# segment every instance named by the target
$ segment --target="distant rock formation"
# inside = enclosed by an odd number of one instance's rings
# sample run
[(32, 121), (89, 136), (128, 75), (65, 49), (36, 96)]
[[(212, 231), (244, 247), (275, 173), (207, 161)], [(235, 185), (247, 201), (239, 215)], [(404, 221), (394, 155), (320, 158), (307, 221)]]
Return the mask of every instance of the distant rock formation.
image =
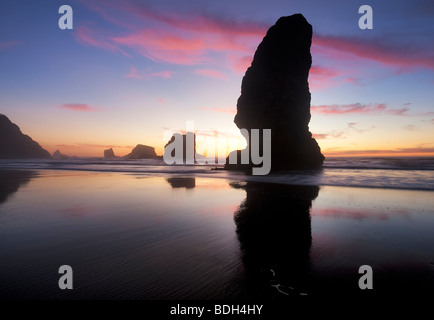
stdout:
[(42, 148), (38, 143), (33, 140), (28, 136), (23, 134), (18, 126), (13, 123), (4, 115), (0, 114), (0, 159), (21, 159), (42, 158), (47, 159), (51, 158), (49, 152)]
[(138, 144), (132, 151), (131, 153), (123, 157), (125, 159), (154, 159), (159, 158), (155, 152), (155, 151), (154, 147), (146, 146), (147, 145)]
[(109, 149), (105, 150), (104, 151), (104, 158), (107, 159), (115, 159), (116, 157), (112, 148)]
[[(168, 143), (164, 146), (165, 152), (167, 152), (166, 148), (170, 145), (173, 147), (170, 151), (170, 156), (177, 159), (176, 164), (187, 164), (187, 155), (191, 155), (190, 156), (195, 164), (197, 158), (196, 147), (196, 135), (192, 132), (187, 132), (186, 134), (174, 133)], [(187, 139), (190, 138), (192, 142), (192, 147), (188, 146)], [(182, 157), (174, 153), (182, 151)], [(177, 148), (176, 141), (180, 141), (179, 149)]]
[[(308, 125), (311, 117), (310, 112), (310, 103), (311, 97), (308, 85), (308, 76), (312, 61), (310, 50), (312, 35), (312, 27), (300, 13), (286, 17), (281, 17), (275, 25), (271, 27), (257, 49), (251, 66), (247, 70), (242, 82), (241, 95), (238, 100), (237, 111), (234, 121), (238, 128), (253, 129), (271, 129), (271, 171), (292, 169), (319, 168), (323, 165), (324, 158), (317, 143), (309, 131)], [(225, 169), (239, 169), (240, 165), (230, 165), (227, 158)], [(253, 167), (252, 164), (243, 167)], [(242, 162), (238, 157), (238, 163)]]
[(69, 159), (70, 157), (61, 153), (59, 150), (56, 150), (52, 155), (52, 159), (58, 160), (62, 160)]

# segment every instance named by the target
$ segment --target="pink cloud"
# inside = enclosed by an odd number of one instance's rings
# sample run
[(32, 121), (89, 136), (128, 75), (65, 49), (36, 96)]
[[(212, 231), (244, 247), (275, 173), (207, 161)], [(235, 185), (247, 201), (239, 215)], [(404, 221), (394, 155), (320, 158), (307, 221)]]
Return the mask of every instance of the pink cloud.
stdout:
[(131, 67), (129, 73), (125, 76), (128, 78), (139, 79), (143, 78), (143, 76), (138, 74), (137, 69), (133, 67)]
[(239, 73), (245, 73), (246, 71), (251, 65), (253, 58), (253, 52), (252, 55), (244, 55), (240, 56), (239, 54), (232, 54), (227, 57), (229, 61), (234, 72)]
[[(126, 55), (131, 50), (157, 62), (190, 65), (227, 62), (234, 72), (243, 73), (249, 66), (256, 47), (271, 25), (260, 22), (236, 20), (207, 14), (197, 14), (162, 11), (158, 11), (146, 4), (129, 1), (104, 1), (104, 6), (96, 2), (83, 1), (83, 4), (96, 12), (109, 22), (124, 28), (123, 32), (115, 35), (99, 30), (79, 27), (75, 35), (80, 43), (99, 47), (114, 52), (120, 52)], [(382, 65), (395, 67), (401, 71), (416, 68), (434, 69), (434, 56), (430, 50), (420, 50), (415, 46), (399, 43), (393, 43), (387, 38), (364, 39), (339, 36), (328, 36), (314, 33), (312, 48), (313, 55), (320, 56), (327, 61), (357, 60), (374, 61)], [(311, 69), (310, 84), (313, 89), (323, 89), (344, 82), (357, 85), (361, 84), (355, 73), (361, 70), (352, 70), (350, 75), (348, 70), (326, 68), (315, 66)], [(223, 53), (223, 56), (217, 56), (213, 53)]]
[(340, 76), (340, 73), (338, 71), (323, 67), (315, 65), (311, 67), (309, 74), (309, 87), (312, 89), (322, 89), (330, 87), (337, 83), (336, 77)]
[(110, 39), (110, 35), (106, 32), (99, 30), (98, 31), (94, 28), (91, 28), (84, 25), (81, 25), (74, 29), (74, 36), (77, 42), (81, 44), (86, 45), (98, 47), (112, 52), (120, 52), (125, 55), (129, 57), (130, 56)]
[(265, 24), (252, 21), (236, 21), (218, 16), (206, 14), (193, 15), (189, 14), (183, 14), (176, 12), (161, 12), (153, 10), (151, 7), (145, 4), (132, 4), (130, 1), (129, 5), (123, 5), (122, 9), (126, 11), (131, 15), (141, 20), (144, 18), (153, 20), (155, 21), (174, 28), (192, 32), (199, 32), (211, 34), (226, 34), (232, 36), (261, 36), (263, 37), (269, 27)]
[(245, 52), (251, 51), (245, 45), (223, 35), (217, 36), (210, 35), (200, 31), (184, 33), (177, 30), (147, 29), (149, 30), (133, 32), (125, 36), (114, 37), (108, 40), (114, 43), (113, 47), (127, 47), (135, 50), (140, 54), (154, 61), (188, 65), (201, 64), (213, 61), (208, 54), (212, 52), (224, 52), (228, 51)]
[(359, 113), (376, 113), (387, 110), (387, 106), (384, 104), (377, 104), (365, 105), (358, 103), (353, 104), (343, 105), (325, 105), (311, 106), (311, 109), (313, 112), (327, 114), (338, 114)]
[(416, 67), (434, 69), (434, 55), (429, 51), (423, 50), (419, 50), (413, 46), (401, 44), (392, 43), (386, 39), (365, 39), (335, 36), (327, 36), (315, 34), (312, 43), (313, 43), (312, 50), (315, 53), (322, 53), (326, 52), (337, 58), (342, 58), (342, 53), (346, 53), (355, 57), (375, 61), (384, 65), (394, 66), (403, 69), (414, 68)]
[(97, 111), (100, 109), (92, 107), (86, 104), (64, 104), (57, 107), (59, 108), (66, 109), (74, 111), (83, 112), (90, 112)]
[(172, 78), (173, 75), (177, 73), (176, 72), (165, 70), (167, 71), (154, 72), (149, 74), (150, 76), (155, 77), (170, 78)]
[(177, 73), (175, 72), (166, 70), (164, 71), (148, 73), (139, 73), (135, 67), (131, 67), (129, 72), (126, 76), (127, 78), (138, 79), (142, 79), (148, 77), (159, 77), (168, 79), (173, 77), (172, 76)]
[(225, 80), (228, 77), (221, 72), (217, 70), (209, 69), (198, 69), (194, 71), (195, 74), (209, 77), (219, 79)]
[(388, 113), (394, 115), (407, 115), (407, 111), (410, 109), (406, 107), (403, 107), (399, 109), (389, 109), (385, 111)]
[(405, 107), (398, 109), (391, 109), (386, 106), (386, 104), (367, 104), (353, 103), (355, 104), (337, 105), (338, 104), (330, 105), (325, 105), (311, 106), (312, 112), (326, 114), (347, 114), (352, 113), (369, 114), (382, 113), (382, 112), (393, 115), (405, 116), (409, 115), (407, 112), (409, 109)]
[(0, 42), (0, 51), (8, 49), (18, 45), (22, 43), (19, 41), (9, 41), (7, 42)]
[(344, 79), (344, 82), (352, 84), (359, 85), (359, 86), (363, 85), (363, 84), (360, 79), (352, 77), (349, 77)]
[(205, 62), (204, 51), (206, 46), (203, 40), (195, 38), (184, 38), (180, 36), (157, 30), (148, 30), (142, 32), (132, 33), (123, 37), (117, 37), (110, 39), (118, 46), (124, 46), (135, 49), (140, 54), (156, 62), (166, 62), (170, 63), (191, 65)]
[(83, 44), (91, 45), (114, 52), (119, 51), (126, 54), (125, 49), (131, 49), (144, 56), (154, 61), (188, 65), (202, 64), (214, 61), (211, 52), (234, 52), (238, 55), (253, 54), (256, 44), (265, 34), (267, 27), (263, 24), (245, 21), (236, 21), (208, 15), (196, 15), (165, 12), (158, 12), (143, 4), (139, 4), (128, 1), (124, 2), (120, 5), (113, 1), (106, 1), (102, 7), (94, 3), (82, 3), (99, 14), (106, 20), (127, 29), (123, 34), (112, 35), (100, 30), (80, 27), (76, 34), (76, 40)]
[(319, 139), (325, 139), (330, 135), (326, 134), (312, 134), (312, 136), (313, 138), (318, 140)]
[(335, 70), (318, 66), (313, 65), (310, 70), (310, 74), (315, 76), (334, 77), (339, 75), (339, 73)]

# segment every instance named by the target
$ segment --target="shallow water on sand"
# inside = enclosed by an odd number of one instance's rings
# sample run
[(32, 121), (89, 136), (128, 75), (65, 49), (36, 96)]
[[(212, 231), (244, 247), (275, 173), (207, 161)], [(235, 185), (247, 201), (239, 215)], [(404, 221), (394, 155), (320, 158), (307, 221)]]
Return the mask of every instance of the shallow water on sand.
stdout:
[[(216, 178), (172, 175), (144, 175), (133, 173), (87, 172), (57, 170), (11, 171), (0, 171), (0, 298), (117, 299), (195, 299), (284, 298), (299, 294), (320, 295), (339, 294), (346, 295), (366, 293), (358, 288), (358, 270), (361, 265), (370, 265), (374, 271), (374, 294), (415, 294), (434, 289), (434, 232), (434, 191), (378, 189), (325, 186), (299, 186)], [(74, 290), (64, 291), (58, 288), (58, 267), (69, 264), (74, 270)]]

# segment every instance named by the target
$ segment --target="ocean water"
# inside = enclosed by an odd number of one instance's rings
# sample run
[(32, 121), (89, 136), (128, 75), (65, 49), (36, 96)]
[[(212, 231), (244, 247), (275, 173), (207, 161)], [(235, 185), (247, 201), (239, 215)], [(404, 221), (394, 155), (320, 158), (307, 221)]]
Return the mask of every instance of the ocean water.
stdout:
[[(433, 158), (334, 158), (328, 159), (323, 170), (282, 173), (265, 176), (246, 176), (240, 173), (210, 169), (214, 166), (167, 166), (157, 161), (106, 161), (99, 159), (78, 159), (63, 161), (1, 161), (0, 166), (0, 299), (137, 299), (154, 300), (227, 299), (232, 300), (251, 299), (284, 301), (298, 295), (322, 297), (371, 295), (383, 297), (429, 295), (434, 291), (434, 213)], [(74, 290), (59, 290), (60, 265), (70, 265), (74, 272)], [(372, 290), (361, 290), (358, 285), (361, 265), (371, 265), (374, 277)]]
[(424, 190), (434, 190), (434, 157), (331, 157), (326, 159), (322, 170), (300, 171), (285, 172), (263, 176), (250, 176), (240, 173), (213, 169), (222, 167), (222, 165), (184, 165), (170, 166), (165, 164), (163, 160), (106, 160), (99, 158), (81, 158), (65, 160), (0, 160), (0, 168), (7, 169), (19, 168), (24, 169), (73, 170), (88, 171), (121, 172), (137, 173), (145, 175), (152, 175), (177, 174), (185, 176), (208, 177), (228, 179), (278, 183), (294, 185), (339, 186), (386, 188)]

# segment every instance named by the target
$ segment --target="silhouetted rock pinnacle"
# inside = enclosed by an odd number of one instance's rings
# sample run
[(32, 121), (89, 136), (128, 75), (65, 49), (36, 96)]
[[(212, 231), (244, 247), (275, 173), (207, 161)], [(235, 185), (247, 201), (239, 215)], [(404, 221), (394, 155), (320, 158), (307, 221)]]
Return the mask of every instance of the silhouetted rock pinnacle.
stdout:
[(51, 158), (49, 152), (42, 148), (38, 143), (33, 140), (28, 136), (23, 134), (18, 126), (13, 123), (4, 115), (0, 114), (0, 159), (15, 159), (38, 158)]
[(160, 158), (156, 155), (154, 147), (146, 146), (147, 145), (138, 144), (132, 151), (132, 152), (124, 157), (126, 159), (145, 159)]
[[(274, 26), (269, 29), (265, 37), (256, 50), (252, 64), (246, 72), (242, 82), (241, 95), (238, 100), (237, 111), (234, 121), (238, 128), (253, 129), (271, 129), (271, 170), (279, 170), (313, 168), (321, 168), (324, 158), (317, 143), (307, 128), (310, 120), (310, 103), (311, 97), (308, 85), (308, 76), (312, 61), (310, 50), (312, 35), (312, 27), (300, 13), (286, 17), (281, 17)], [(226, 165), (226, 168), (231, 169), (237, 166)]]

